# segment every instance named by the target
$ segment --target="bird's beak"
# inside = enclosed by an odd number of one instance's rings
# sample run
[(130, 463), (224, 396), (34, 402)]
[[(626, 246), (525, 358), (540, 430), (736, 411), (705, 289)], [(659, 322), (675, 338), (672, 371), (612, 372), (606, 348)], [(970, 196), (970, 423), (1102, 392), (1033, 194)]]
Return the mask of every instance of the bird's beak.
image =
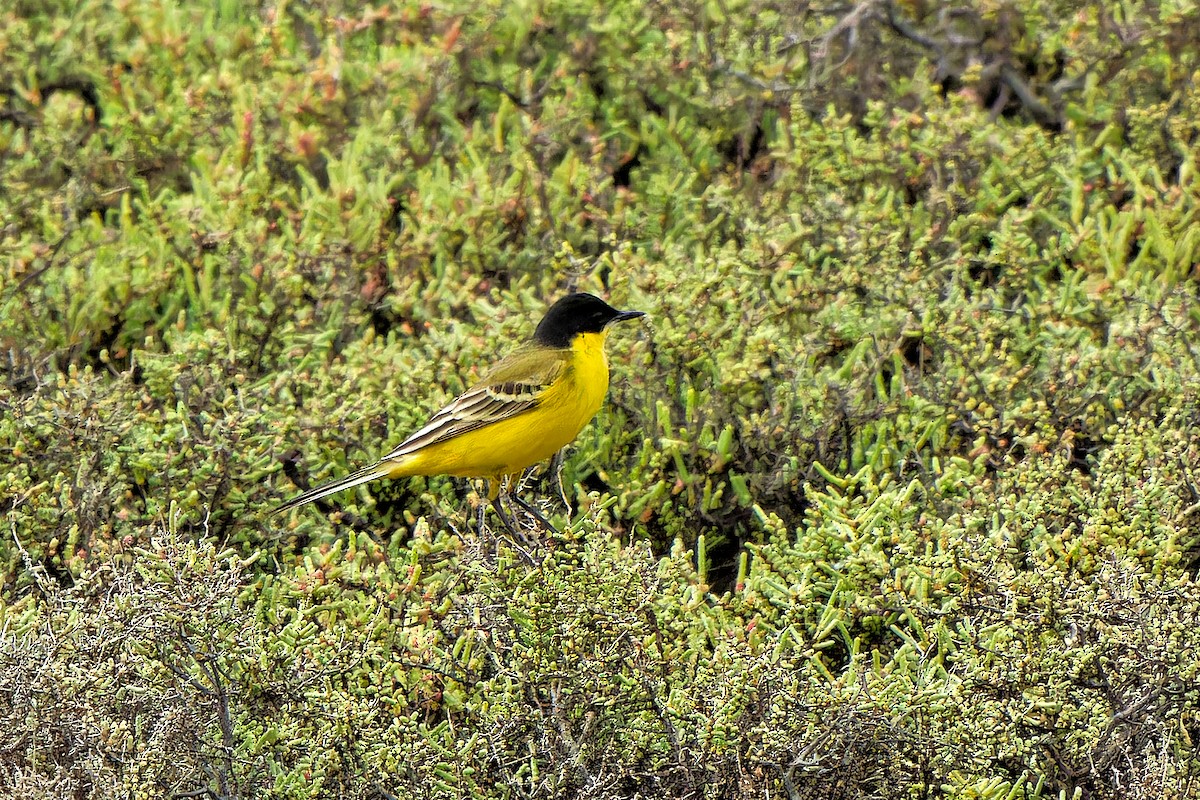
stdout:
[(645, 316), (645, 312), (637, 311), (619, 311), (612, 320), (614, 322), (624, 321)]

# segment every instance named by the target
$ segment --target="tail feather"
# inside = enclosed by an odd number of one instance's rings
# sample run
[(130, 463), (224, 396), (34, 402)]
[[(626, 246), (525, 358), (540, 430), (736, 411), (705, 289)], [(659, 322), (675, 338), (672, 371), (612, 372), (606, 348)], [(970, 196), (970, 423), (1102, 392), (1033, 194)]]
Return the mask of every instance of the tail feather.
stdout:
[(288, 501), (278, 506), (273, 513), (280, 513), (309, 503), (357, 486), (387, 475), (395, 468), (395, 464), (380, 462), (359, 470), (344, 477), (307, 491)]

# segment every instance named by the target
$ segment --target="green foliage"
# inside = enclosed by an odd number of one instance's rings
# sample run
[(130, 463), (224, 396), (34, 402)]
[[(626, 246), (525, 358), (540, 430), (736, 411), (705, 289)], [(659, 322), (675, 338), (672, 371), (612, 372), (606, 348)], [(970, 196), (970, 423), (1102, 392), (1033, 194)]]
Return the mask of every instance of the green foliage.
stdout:
[[(1185, 797), (1196, 792), (1197, 565), (1198, 197), (1197, 9), (1188, 3), (890, 2), (797, 7), (769, 2), (508, 2), (473, 6), (131, 2), (9, 3), (0, 23), (0, 508), (7, 522), (0, 546), (0, 788), (17, 796), (540, 797)], [(344, 512), (268, 517), (277, 501), (384, 453), (530, 329), (548, 301), (578, 287), (651, 315), (612, 336), (610, 402), (560, 465), (530, 487), (565, 533), (514, 543), (468, 527), (478, 497), (446, 477), (367, 487), (338, 498)]]

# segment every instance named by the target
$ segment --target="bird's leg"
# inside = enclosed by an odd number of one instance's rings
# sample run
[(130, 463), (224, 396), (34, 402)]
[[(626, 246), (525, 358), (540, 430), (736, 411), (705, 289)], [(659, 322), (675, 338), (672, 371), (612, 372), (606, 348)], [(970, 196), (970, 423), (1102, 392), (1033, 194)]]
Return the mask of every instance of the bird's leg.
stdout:
[[(557, 534), (558, 530), (541, 512), (535, 504), (525, 501), (521, 496), (521, 491), (527, 483), (531, 482), (537, 470), (535, 466), (528, 469), (517, 478), (515, 488), (510, 494), (511, 501), (517, 505), (537, 521), (544, 529)], [(558, 468), (561, 469), (560, 457), (563, 451), (559, 451), (555, 458), (559, 463)], [(550, 469), (554, 469), (553, 462)]]
[(481, 502), (477, 506), (477, 535), (482, 538), (485, 534), (485, 518), (487, 505)]
[(510, 495), (511, 500), (532, 516), (536, 520), (547, 530), (556, 534), (561, 533), (555, 526), (532, 505), (528, 503), (518, 495)]
[(550, 466), (550, 471), (554, 476), (554, 480), (558, 490), (558, 495), (566, 509), (568, 520), (570, 519), (571, 513), (571, 506), (562, 478), (562, 473), (565, 462), (565, 456), (566, 448), (559, 450), (552, 458)]
[(519, 530), (511, 516), (505, 510), (499, 496), (492, 500), (491, 504), (497, 515), (509, 533), (515, 536), (519, 535)]
[[(477, 538), (482, 558), (488, 563), (495, 563), (497, 552), (497, 541), (491, 530), (486, 527), (486, 513), (488, 504), (480, 501), (477, 506), (475, 517)], [(471, 516), (468, 512), (468, 521)]]
[[(549, 468), (554, 477), (554, 483), (557, 488), (558, 497), (563, 504), (566, 516), (567, 526), (570, 527), (572, 523), (573, 509), (564, 484), (562, 474), (565, 461), (566, 448), (559, 450), (552, 459)], [(549, 526), (552, 531), (558, 532), (553, 526)]]
[(508, 541), (525, 562), (532, 566), (539, 565), (539, 559), (535, 558), (528, 549), (533, 546), (520, 530), (508, 513), (504, 511), (501, 503), (498, 499), (493, 502), (493, 507), (510, 534)]
[(540, 563), (540, 559), (534, 557), (531, 552), (535, 547), (535, 543), (531, 541), (522, 531), (519, 523), (504, 509), (502, 500), (506, 498), (519, 502), (523, 508), (527, 506), (507, 491), (507, 486), (501, 486), (492, 501), (493, 507), (509, 533), (509, 542), (521, 557), (530, 565), (535, 566)]
[(487, 499), (506, 529), (511, 533), (515, 532), (514, 526), (510, 516), (504, 510), (502, 504), (502, 495), (504, 491), (503, 483), (504, 479), (503, 475), (486, 478), (488, 488)]

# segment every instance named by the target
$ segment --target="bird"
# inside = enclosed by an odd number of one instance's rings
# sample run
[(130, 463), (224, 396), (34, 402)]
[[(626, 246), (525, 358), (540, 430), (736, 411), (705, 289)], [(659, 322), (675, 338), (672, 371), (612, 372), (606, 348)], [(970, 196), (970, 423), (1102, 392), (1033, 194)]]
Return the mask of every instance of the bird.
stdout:
[[(572, 441), (601, 408), (609, 386), (609, 368), (604, 346), (610, 324), (646, 316), (642, 311), (618, 310), (592, 294), (580, 292), (567, 295), (550, 306), (530, 338), (494, 365), (483, 378), (430, 417), (426, 423), (379, 460), (348, 475), (305, 492), (279, 505), (274, 513), (284, 512), (380, 478), (444, 475), (488, 479), (488, 498), (507, 528), (513, 526), (496, 499), (506, 479), (510, 484), (527, 468), (550, 458)], [(549, 523), (515, 495), (512, 499), (550, 528)]]

